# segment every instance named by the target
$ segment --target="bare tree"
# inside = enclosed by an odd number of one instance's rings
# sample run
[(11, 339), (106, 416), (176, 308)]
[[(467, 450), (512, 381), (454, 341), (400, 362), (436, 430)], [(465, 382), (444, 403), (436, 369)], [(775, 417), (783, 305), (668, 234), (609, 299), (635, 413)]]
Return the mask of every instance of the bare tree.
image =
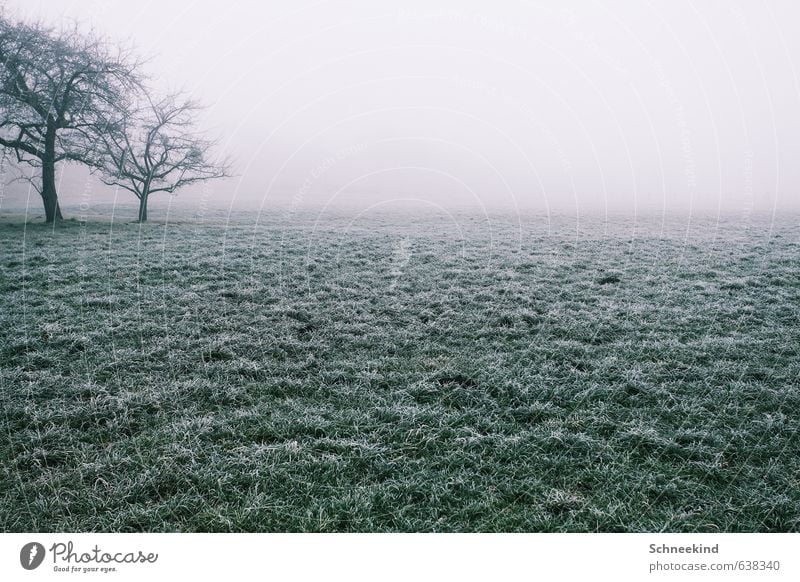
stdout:
[(63, 161), (85, 162), (89, 158), (94, 143), (93, 132), (124, 110), (132, 92), (140, 83), (137, 71), (140, 63), (125, 49), (111, 47), (94, 35), (82, 33), (77, 26), (70, 29), (56, 30), (37, 23), (31, 24), (11, 22), (0, 13), (0, 145), (14, 152), (18, 161), (41, 169), (41, 187), (37, 188), (42, 196), (47, 223), (62, 219), (56, 187), (55, 172), (57, 163)]
[(135, 194), (139, 200), (138, 221), (147, 222), (147, 210), (149, 197), (154, 193), (163, 192), (173, 193), (178, 189), (194, 183), (230, 176), (230, 164), (225, 160), (219, 161), (212, 159), (211, 152), (216, 143), (197, 133), (197, 115), (203, 109), (199, 105), (176, 94), (169, 95), (159, 100), (154, 100), (145, 93), (144, 98), (146, 104), (131, 112), (104, 131), (98, 131), (100, 148), (95, 166), (101, 173), (101, 180), (108, 185), (119, 186)]

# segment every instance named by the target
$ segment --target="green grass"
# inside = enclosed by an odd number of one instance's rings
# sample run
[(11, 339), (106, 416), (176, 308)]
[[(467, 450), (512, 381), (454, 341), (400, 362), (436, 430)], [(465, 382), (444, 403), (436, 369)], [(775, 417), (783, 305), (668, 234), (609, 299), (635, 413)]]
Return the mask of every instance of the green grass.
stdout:
[(282, 211), (254, 223), (252, 215), (201, 224), (68, 223), (56, 228), (7, 220), (0, 224), (0, 530), (17, 531), (800, 531), (800, 230), (798, 217), (730, 219), (583, 220), (537, 215), (395, 215), (295, 214)]

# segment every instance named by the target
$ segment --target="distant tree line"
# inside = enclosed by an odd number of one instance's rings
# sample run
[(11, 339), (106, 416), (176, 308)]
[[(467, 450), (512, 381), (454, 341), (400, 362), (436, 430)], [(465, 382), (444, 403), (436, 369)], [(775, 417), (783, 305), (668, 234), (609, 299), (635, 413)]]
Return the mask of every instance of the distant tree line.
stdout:
[(197, 131), (197, 115), (201, 108), (197, 103), (179, 94), (155, 96), (142, 71), (142, 60), (129, 48), (114, 45), (76, 25), (69, 28), (54, 28), (41, 23), (28, 23), (12, 20), (0, 13), (0, 146), (22, 163), (39, 170), (33, 184), (43, 200), (46, 222), (52, 223), (63, 219), (57, 192), (56, 167), (61, 162), (83, 163), (105, 183), (123, 188), (134, 194), (139, 200), (138, 220), (146, 221), (149, 196), (158, 192), (173, 192), (185, 185), (230, 175), (229, 163), (212, 158), (214, 143)]

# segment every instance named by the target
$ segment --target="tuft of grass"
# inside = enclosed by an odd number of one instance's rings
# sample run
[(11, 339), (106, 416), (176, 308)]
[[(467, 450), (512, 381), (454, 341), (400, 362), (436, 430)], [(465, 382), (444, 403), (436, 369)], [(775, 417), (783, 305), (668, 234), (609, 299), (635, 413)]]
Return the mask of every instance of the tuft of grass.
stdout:
[(612, 274), (607, 274), (600, 277), (596, 282), (600, 285), (604, 285), (611, 284), (620, 283), (622, 279), (619, 275), (611, 273)]

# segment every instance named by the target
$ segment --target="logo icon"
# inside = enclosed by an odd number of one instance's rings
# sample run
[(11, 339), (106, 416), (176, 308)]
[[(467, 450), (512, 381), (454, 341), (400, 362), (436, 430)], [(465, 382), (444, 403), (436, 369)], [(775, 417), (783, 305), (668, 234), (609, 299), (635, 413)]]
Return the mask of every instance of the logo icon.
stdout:
[(43, 545), (37, 542), (30, 542), (23, 546), (20, 552), (20, 562), (23, 568), (27, 570), (32, 570), (41, 565), (45, 557), (45, 549)]

